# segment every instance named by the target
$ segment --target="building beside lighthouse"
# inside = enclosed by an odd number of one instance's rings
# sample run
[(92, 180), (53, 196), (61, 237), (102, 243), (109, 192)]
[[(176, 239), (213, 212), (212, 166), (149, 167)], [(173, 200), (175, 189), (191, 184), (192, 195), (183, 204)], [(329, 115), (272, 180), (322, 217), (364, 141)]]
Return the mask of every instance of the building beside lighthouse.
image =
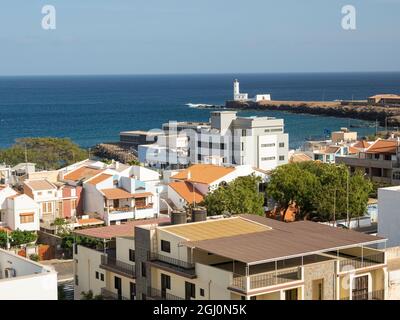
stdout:
[(233, 93), (234, 101), (248, 101), (257, 102), (265, 100), (266, 101), (270, 101), (271, 99), (271, 95), (269, 94), (258, 94), (253, 98), (249, 99), (248, 94), (246, 93), (240, 93), (240, 85), (238, 80), (236, 78), (234, 81), (234, 91)]

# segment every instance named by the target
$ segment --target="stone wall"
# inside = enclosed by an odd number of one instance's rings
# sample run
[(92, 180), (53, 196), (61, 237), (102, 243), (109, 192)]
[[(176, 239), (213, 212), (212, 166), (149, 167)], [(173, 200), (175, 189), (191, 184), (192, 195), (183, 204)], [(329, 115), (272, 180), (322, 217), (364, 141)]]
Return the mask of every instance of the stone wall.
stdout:
[(323, 279), (323, 300), (331, 300), (335, 299), (335, 261), (333, 260), (331, 261), (321, 262), (304, 266), (304, 300), (312, 300), (313, 296), (313, 281), (316, 280)]

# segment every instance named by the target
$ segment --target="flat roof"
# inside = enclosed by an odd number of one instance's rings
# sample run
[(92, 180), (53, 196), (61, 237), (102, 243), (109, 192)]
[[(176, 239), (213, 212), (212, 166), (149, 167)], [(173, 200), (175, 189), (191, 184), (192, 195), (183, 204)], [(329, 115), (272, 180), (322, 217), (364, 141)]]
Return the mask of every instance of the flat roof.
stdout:
[(117, 237), (125, 237), (129, 236), (130, 237), (134, 236), (134, 230), (136, 226), (154, 224), (169, 223), (171, 219), (167, 218), (159, 218), (155, 219), (147, 219), (141, 220), (131, 221), (118, 225), (114, 225), (101, 227), (97, 227), (78, 230), (73, 231), (74, 234), (81, 236), (99, 239), (106, 240), (110, 240)]
[(207, 240), (189, 241), (185, 243), (187, 246), (222, 256), (226, 258), (242, 262), (250, 265), (297, 257), (334, 250), (342, 249), (358, 245), (367, 245), (386, 241), (386, 239), (346, 229), (332, 227), (314, 222), (308, 221), (303, 221), (287, 223), (255, 215), (240, 215), (240, 219), (256, 222), (268, 226), (273, 229), (265, 231), (254, 232), (231, 236), (225, 236), (223, 233)]
[(234, 217), (232, 218), (220, 219), (186, 224), (163, 227), (162, 230), (172, 233), (177, 236), (184, 238), (189, 241), (196, 241), (220, 238), (223, 237), (229, 237), (248, 234), (259, 233), (259, 232), (271, 230), (268, 226), (252, 221), (243, 219), (239, 217)]
[(41, 180), (31, 180), (25, 181), (25, 184), (31, 188), (32, 190), (37, 191), (46, 190), (50, 190), (57, 189), (57, 187), (53, 184), (48, 181), (49, 180), (43, 179), (39, 179)]

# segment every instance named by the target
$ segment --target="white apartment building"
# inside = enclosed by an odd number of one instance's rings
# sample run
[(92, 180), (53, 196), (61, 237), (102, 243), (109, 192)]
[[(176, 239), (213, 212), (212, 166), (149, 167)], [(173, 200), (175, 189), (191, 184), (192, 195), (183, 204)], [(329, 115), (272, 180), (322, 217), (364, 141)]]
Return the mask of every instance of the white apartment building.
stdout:
[[(139, 160), (148, 165), (156, 162), (161, 166), (168, 167), (181, 164), (185, 165), (189, 163), (207, 163), (229, 165), (248, 165), (265, 170), (271, 170), (280, 165), (288, 163), (288, 134), (284, 133), (284, 120), (267, 117), (238, 117), (236, 111), (216, 111), (211, 113), (209, 124), (187, 122), (164, 124), (163, 128), (167, 135), (186, 137), (188, 144), (188, 150), (182, 147), (180, 156), (176, 156), (175, 144), (156, 145), (167, 150), (156, 161), (152, 151), (156, 148), (153, 144), (152, 150), (147, 146), (139, 146)], [(169, 148), (173, 151), (168, 152)]]
[(52, 268), (48, 267), (14, 254), (0, 248), (0, 300), (57, 300), (58, 295), (57, 290), (57, 274)]

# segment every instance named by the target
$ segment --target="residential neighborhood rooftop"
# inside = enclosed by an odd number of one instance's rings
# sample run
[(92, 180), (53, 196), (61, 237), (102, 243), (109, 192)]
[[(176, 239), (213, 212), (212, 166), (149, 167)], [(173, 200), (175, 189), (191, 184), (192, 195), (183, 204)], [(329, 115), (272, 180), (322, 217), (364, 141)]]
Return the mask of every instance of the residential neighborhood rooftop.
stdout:
[(228, 167), (218, 166), (210, 164), (195, 164), (171, 177), (171, 179), (181, 180), (185, 180), (197, 183), (210, 184), (217, 180), (234, 171), (236, 169), (233, 167)]
[(87, 166), (83, 166), (81, 167), (76, 169), (64, 175), (64, 180), (68, 180), (77, 181), (86, 180), (94, 176), (103, 171), (104, 170), (100, 169), (92, 168)]
[(202, 202), (204, 199), (203, 195), (195, 188), (192, 187), (194, 186), (190, 183), (185, 181), (175, 181), (177, 182), (172, 182), (168, 185), (176, 192), (185, 200), (189, 203), (194, 203), (192, 202), (198, 203)]
[(25, 181), (25, 184), (33, 190), (36, 191), (44, 190), (57, 189), (56, 186), (47, 180), (46, 179), (42, 179), (40, 180), (31, 180)]

